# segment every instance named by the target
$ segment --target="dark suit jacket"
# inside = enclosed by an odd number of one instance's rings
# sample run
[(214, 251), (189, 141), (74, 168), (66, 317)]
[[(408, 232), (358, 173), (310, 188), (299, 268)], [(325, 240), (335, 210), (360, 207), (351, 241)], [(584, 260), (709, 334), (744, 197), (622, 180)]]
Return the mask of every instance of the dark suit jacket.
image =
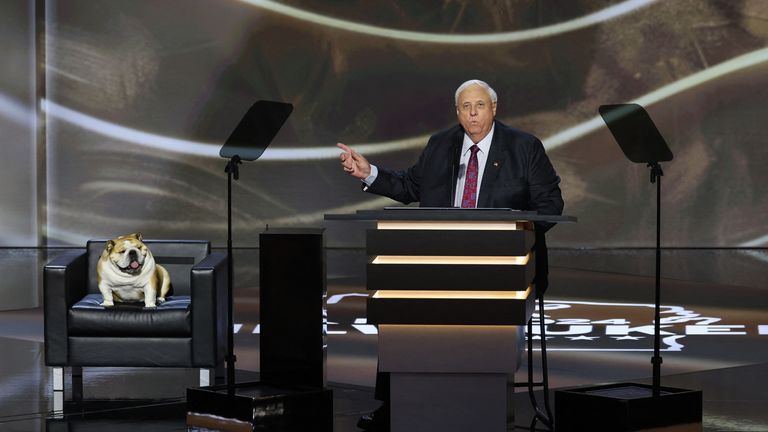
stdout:
[[(495, 121), (495, 128), (481, 184), (477, 207), (484, 208), (510, 208), (522, 210), (536, 210), (539, 214), (560, 215), (564, 205), (559, 187), (559, 179), (539, 139), (532, 135)], [(459, 171), (460, 152), (464, 136), (464, 129), (459, 125), (432, 135), (416, 164), (404, 171), (395, 171), (380, 167), (376, 180), (365, 191), (389, 197), (405, 204), (418, 201), (422, 207), (451, 207), (454, 199), (456, 182)], [(555, 224), (545, 223), (536, 223), (536, 262), (537, 266), (536, 285), (538, 294), (542, 294), (547, 286), (547, 257), (544, 233)]]

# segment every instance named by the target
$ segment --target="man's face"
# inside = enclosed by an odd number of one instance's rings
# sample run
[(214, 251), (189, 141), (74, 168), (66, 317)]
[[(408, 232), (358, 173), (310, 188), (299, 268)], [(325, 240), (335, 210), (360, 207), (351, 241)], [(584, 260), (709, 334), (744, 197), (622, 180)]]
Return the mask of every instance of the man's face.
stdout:
[(461, 92), (458, 99), (457, 112), (458, 119), (468, 136), (476, 143), (483, 139), (491, 129), (496, 112), (496, 103), (492, 102), (488, 93), (482, 86), (472, 85)]

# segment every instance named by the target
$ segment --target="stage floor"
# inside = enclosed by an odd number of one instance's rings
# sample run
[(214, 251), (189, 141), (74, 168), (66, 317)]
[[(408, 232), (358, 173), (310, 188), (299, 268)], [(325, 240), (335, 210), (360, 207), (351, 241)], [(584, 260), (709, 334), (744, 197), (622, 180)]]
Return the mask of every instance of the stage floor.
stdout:
[[(768, 298), (765, 283), (768, 266), (765, 250), (667, 250), (664, 255), (662, 385), (704, 391), (704, 431), (768, 431), (768, 362)], [(592, 251), (556, 250), (552, 251), (551, 286), (545, 305), (551, 388), (629, 381), (647, 383), (651, 374), (652, 320), (652, 250), (614, 250)], [(84, 404), (67, 404), (64, 411), (54, 412), (49, 371), (44, 365), (42, 308), (38, 306), (0, 312), (0, 431), (51, 431), (69, 423), (72, 430), (123, 430), (162, 431), (185, 430), (184, 390), (196, 382), (197, 370), (90, 368), (84, 369)], [(372, 395), (376, 363), (376, 328), (365, 323), (364, 254), (358, 250), (328, 250), (328, 382), (334, 393), (334, 431), (355, 431), (356, 418), (378, 406)], [(239, 381), (256, 379), (258, 368), (258, 270), (251, 266), (239, 268), (236, 298), (237, 348)], [(34, 268), (44, 262), (39, 251), (5, 251), (0, 251), (0, 262), (15, 266), (21, 261)], [(528, 430), (532, 413), (527, 395), (521, 389), (515, 396), (517, 430)], [(257, 262), (258, 251), (241, 250), (237, 263)], [(27, 290), (39, 281), (16, 281), (19, 290)], [(524, 382), (526, 364), (522, 365), (515, 379)], [(59, 252), (50, 250), (45, 260)]]

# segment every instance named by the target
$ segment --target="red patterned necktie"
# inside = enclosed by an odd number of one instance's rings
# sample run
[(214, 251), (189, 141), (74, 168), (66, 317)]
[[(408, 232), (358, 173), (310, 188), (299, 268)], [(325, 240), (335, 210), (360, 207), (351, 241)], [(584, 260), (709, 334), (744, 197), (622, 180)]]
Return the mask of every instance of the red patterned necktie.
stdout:
[(470, 148), (471, 154), (465, 176), (465, 181), (461, 204), (461, 208), (475, 208), (477, 199), (478, 163), (477, 153), (479, 149), (478, 145), (474, 145)]

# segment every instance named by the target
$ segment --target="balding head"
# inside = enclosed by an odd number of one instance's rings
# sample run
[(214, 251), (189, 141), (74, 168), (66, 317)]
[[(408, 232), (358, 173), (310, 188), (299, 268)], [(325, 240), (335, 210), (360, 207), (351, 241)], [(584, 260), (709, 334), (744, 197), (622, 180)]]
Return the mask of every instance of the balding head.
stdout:
[(469, 87), (474, 86), (478, 86), (486, 90), (490, 99), (493, 103), (497, 103), (497, 94), (494, 89), (489, 86), (486, 82), (476, 79), (471, 79), (461, 84), (457, 89), (455, 93), (455, 104), (458, 108), (459, 100), (459, 96), (463, 91)]

